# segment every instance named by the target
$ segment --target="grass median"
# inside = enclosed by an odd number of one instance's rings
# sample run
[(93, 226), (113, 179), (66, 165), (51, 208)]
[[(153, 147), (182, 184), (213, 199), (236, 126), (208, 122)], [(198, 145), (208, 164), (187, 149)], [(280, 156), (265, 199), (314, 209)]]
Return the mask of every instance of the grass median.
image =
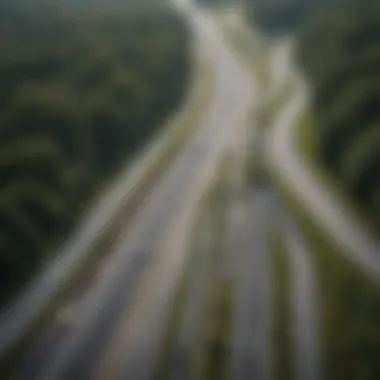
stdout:
[(278, 91), (272, 99), (270, 99), (257, 109), (257, 113), (256, 120), (257, 118), (257, 123), (260, 129), (266, 129), (272, 125), (274, 118), (279, 111), (291, 100), (295, 90), (295, 86), (292, 80), (289, 79), (280, 87)]
[(314, 174), (320, 182), (328, 186), (329, 190), (335, 198), (343, 200), (344, 206), (352, 212), (354, 217), (358, 218), (363, 225), (375, 236), (379, 237), (380, 225), (380, 220), (378, 216), (369, 212), (355, 203), (343, 185), (338, 179), (333, 177), (320, 161), (317, 150), (318, 133), (316, 124), (313, 119), (310, 110), (306, 110), (300, 120), (298, 128), (296, 131), (296, 136), (302, 157), (304, 158), (311, 168)]
[(234, 282), (230, 279), (223, 278), (215, 282), (211, 291), (208, 312), (206, 319), (209, 323), (209, 327), (207, 333), (207, 341), (205, 349), (203, 367), (201, 372), (201, 376), (196, 379), (207, 380), (222, 380), (227, 379), (227, 368), (230, 349), (231, 344), (230, 340), (233, 323), (234, 313), (234, 305), (236, 297), (236, 290)]
[(190, 376), (190, 380), (222, 380), (226, 378), (227, 363), (230, 345), (230, 336), (233, 323), (235, 292), (234, 284), (231, 280), (224, 277), (221, 273), (221, 266), (223, 261), (227, 223), (227, 198), (228, 182), (230, 178), (232, 167), (229, 161), (229, 156), (225, 155), (222, 160), (219, 169), (218, 179), (209, 202), (212, 231), (210, 247), (211, 263), (209, 271), (208, 285), (204, 293), (206, 307), (202, 329), (203, 343), (196, 352), (192, 369)]
[(291, 307), (290, 292), (290, 269), (287, 249), (285, 243), (284, 237), (281, 230), (277, 228), (271, 231), (269, 237), (271, 260), (274, 281), (273, 286), (272, 323), (273, 361), (273, 380), (290, 380), (294, 378), (294, 374), (292, 369), (293, 357), (293, 347), (291, 333), (291, 322), (290, 318), (291, 314), (290, 307)]

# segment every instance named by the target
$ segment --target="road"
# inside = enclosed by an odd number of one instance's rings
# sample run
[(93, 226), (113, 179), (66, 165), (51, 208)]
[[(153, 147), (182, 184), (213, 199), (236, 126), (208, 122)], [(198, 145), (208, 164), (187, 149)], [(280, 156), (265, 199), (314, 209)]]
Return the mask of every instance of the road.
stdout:
[(274, 219), (277, 213), (277, 206), (275, 198), (268, 187), (264, 185), (262, 188), (252, 188), (249, 202), (246, 206), (247, 210), (245, 214), (244, 226), (230, 243), (229, 248), (235, 260), (234, 270), (237, 287), (236, 311), (234, 327), (232, 337), (231, 360), (228, 378), (232, 380), (247, 380), (251, 379), (266, 380), (270, 379), (272, 367), (271, 358), (271, 299), (270, 295), (272, 281), (271, 277), (269, 243), (268, 237)]
[(285, 235), (289, 257), (291, 284), (290, 283), (291, 315), (291, 324), (290, 329), (294, 344), (295, 354), (294, 366), (297, 379), (319, 380), (323, 379), (320, 345), (320, 329), (321, 313), (318, 308), (319, 302), (319, 298), (315, 267), (312, 259), (312, 255), (304, 243), (302, 238), (292, 221), (288, 219), (286, 222)]
[[(42, 352), (38, 347), (34, 350), (38, 355), (32, 357), (18, 378), (27, 379), (51, 380), (78, 379), (84, 380), (93, 378), (100, 359), (104, 357), (106, 348), (114, 334), (122, 316), (135, 305), (137, 291), (141, 287), (146, 272), (156, 264), (162, 252), (161, 248), (167, 231), (190, 196), (197, 178), (205, 177), (205, 170), (214, 163), (229, 143), (234, 132), (234, 126), (244, 107), (248, 107), (250, 100), (247, 94), (249, 90), (245, 74), (238, 65), (211, 20), (189, 5), (185, 10), (199, 35), (209, 46), (209, 52), (215, 57), (217, 82), (215, 96), (195, 136), (187, 145), (180, 156), (168, 170), (156, 186), (131, 225), (127, 226), (114, 250), (110, 255), (111, 260), (107, 262), (93, 286), (80, 298), (75, 317), (68, 327), (54, 330), (44, 339)], [(144, 338), (144, 346), (128, 347), (131, 352), (123, 368), (123, 374), (129, 373), (128, 378), (141, 380), (149, 378), (153, 366), (154, 356), (150, 362), (144, 355), (144, 348), (151, 347), (150, 338), (145, 331), (139, 331)], [(157, 289), (159, 295), (164, 296), (163, 289)], [(157, 336), (157, 331), (152, 331), (152, 336)], [(157, 297), (157, 308), (161, 298)]]

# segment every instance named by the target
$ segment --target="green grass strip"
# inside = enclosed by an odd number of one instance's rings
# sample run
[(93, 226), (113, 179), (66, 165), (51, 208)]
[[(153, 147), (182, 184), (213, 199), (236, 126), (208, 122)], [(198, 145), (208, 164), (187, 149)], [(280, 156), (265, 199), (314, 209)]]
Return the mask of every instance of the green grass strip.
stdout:
[(285, 244), (284, 238), (280, 230), (274, 229), (270, 235), (270, 249), (274, 283), (273, 284), (272, 334), (273, 344), (273, 380), (291, 380), (294, 378), (292, 369), (293, 357), (293, 351), (291, 334), (290, 330), (291, 326), (290, 315), (290, 271), (288, 257), (288, 253)]
[(207, 332), (207, 340), (205, 352), (206, 356), (205, 364), (202, 375), (201, 380), (222, 380), (226, 379), (230, 344), (231, 333), (233, 325), (235, 296), (236, 292), (233, 281), (229, 279), (221, 279), (215, 282), (213, 288), (209, 305), (209, 311), (206, 317), (209, 323), (209, 328)]
[(343, 200), (344, 204), (374, 236), (380, 237), (380, 217), (363, 206), (358, 205), (350, 195), (342, 182), (340, 182), (338, 178), (334, 178), (332, 174), (325, 168), (319, 158), (317, 149), (318, 133), (317, 126), (311, 114), (310, 110), (306, 110), (300, 120), (299, 126), (297, 133), (298, 146), (303, 157), (311, 167), (315, 176), (323, 183), (327, 185), (334, 196), (339, 199)]

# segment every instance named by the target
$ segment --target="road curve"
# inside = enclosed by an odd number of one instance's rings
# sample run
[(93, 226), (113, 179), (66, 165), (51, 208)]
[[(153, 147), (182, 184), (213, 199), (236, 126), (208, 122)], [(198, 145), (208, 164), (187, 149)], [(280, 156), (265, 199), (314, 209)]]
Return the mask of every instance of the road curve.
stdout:
[[(291, 63), (284, 62), (284, 66), (289, 68), (287, 75), (295, 80), (297, 87), (294, 97), (278, 116), (267, 137), (266, 152), (268, 162), (278, 176), (288, 186), (294, 197), (302, 203), (316, 222), (325, 232), (341, 249), (343, 253), (369, 276), (378, 282), (380, 275), (380, 243), (369, 233), (358, 219), (339, 198), (331, 193), (325, 183), (318, 178), (311, 164), (303, 157), (297, 144), (297, 122), (307, 106), (308, 96), (308, 90)], [(291, 48), (285, 59), (291, 61)]]
[[(215, 155), (220, 153), (229, 142), (235, 124), (244, 104), (248, 103), (247, 96), (247, 81), (234, 60), (219, 33), (210, 20), (201, 13), (189, 6), (186, 10), (201, 38), (208, 42), (210, 52), (216, 58), (217, 87), (213, 101), (194, 138), (188, 144), (179, 158), (169, 169), (157, 185), (132, 224), (127, 229), (111, 254), (112, 260), (105, 266), (101, 277), (85, 301), (82, 314), (78, 316), (78, 321), (71, 328), (65, 340), (60, 344), (52, 358), (40, 363), (39, 370), (35, 372), (33, 379), (47, 380), (92, 379), (99, 359), (101, 358), (120, 317), (134, 302), (136, 291), (141, 285), (141, 280), (149, 267), (153, 266), (161, 252), (159, 248), (166, 231), (177, 214), (181, 204), (185, 202), (192, 184), (209, 160), (215, 160)], [(145, 363), (141, 362), (136, 368), (138, 372), (147, 373)], [(145, 377), (138, 376), (139, 380)]]

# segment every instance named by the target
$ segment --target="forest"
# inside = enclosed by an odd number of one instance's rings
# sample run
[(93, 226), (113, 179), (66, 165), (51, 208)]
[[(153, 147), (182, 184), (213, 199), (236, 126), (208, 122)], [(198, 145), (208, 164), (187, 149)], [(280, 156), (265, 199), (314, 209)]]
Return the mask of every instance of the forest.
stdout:
[(130, 2), (126, 5), (113, 1), (104, 6), (94, 6), (100, 2), (87, 0), (82, 2), (30, 2), (18, 0), (13, 2), (0, 1), (0, 170), (0, 304), (10, 298), (54, 253), (63, 236), (71, 231), (100, 186), (119, 170), (164, 125), (167, 118), (179, 105), (185, 93), (189, 74), (190, 35), (187, 24), (175, 10), (157, 1)]
[(251, 20), (269, 35), (282, 35), (287, 34), (296, 38), (296, 49), (297, 61), (311, 89), (312, 95), (311, 111), (317, 130), (317, 152), (319, 160), (355, 203), (375, 227), (376, 233), (380, 233), (380, 130), (378, 126), (380, 119), (380, 87), (378, 87), (380, 76), (380, 4), (374, 0), (353, 0), (327, 1), (295, 0), (287, 2), (280, 1), (267, 2), (264, 6), (262, 1), (247, 0)]

